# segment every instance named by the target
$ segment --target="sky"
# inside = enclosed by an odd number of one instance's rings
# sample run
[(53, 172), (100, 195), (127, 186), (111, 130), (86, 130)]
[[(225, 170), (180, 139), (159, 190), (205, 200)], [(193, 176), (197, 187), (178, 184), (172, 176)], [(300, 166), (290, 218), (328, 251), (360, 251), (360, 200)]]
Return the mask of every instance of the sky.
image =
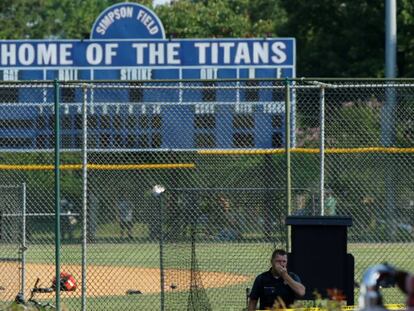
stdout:
[(172, 0), (153, 0), (153, 2), (154, 6), (161, 5), (167, 3), (168, 3)]

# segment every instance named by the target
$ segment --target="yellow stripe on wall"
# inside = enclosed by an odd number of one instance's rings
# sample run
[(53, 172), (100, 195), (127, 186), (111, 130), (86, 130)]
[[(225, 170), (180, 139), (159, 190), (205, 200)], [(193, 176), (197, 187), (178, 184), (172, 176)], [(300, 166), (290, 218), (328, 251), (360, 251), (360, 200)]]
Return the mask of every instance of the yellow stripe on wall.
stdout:
[[(414, 148), (401, 148), (379, 147), (368, 147), (366, 148), (329, 148), (325, 149), (325, 154), (347, 154), (370, 153), (410, 153), (414, 153)], [(245, 149), (247, 150), (239, 149), (203, 149), (197, 151), (198, 154), (205, 155), (246, 155), (253, 154), (251, 155), (270, 154), (284, 154), (286, 149)], [(292, 153), (315, 154), (321, 153), (319, 148), (291, 148), (289, 151)]]
[[(190, 169), (195, 168), (195, 164), (191, 163), (173, 163), (169, 164), (87, 164), (87, 169), (98, 170), (133, 170), (156, 169)], [(0, 170), (12, 170), (29, 171), (33, 171), (54, 170), (55, 166), (53, 165), (20, 165), (0, 164)], [(78, 170), (82, 169), (82, 164), (64, 164), (59, 166), (61, 170)]]

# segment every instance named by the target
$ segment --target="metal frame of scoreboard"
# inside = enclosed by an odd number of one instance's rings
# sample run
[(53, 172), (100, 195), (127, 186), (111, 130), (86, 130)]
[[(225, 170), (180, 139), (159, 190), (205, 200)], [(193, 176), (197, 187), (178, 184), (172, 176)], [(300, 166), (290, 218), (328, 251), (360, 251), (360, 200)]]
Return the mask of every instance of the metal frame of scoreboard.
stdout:
[[(118, 80), (131, 83), (132, 87), (112, 92), (96, 89), (87, 104), (91, 127), (90, 147), (100, 149), (139, 149), (250, 148), (278, 148), (284, 145), (284, 92), (279, 89), (269, 87), (270, 82), (264, 79), (295, 78), (295, 40), (290, 38), (238, 39), (178, 39), (168, 40), (160, 38), (151, 39), (150, 34), (156, 27), (146, 25), (146, 39), (97, 37), (90, 40), (28, 40), (0, 41), (0, 78), (7, 81), (26, 80), (56, 80), (66, 81), (89, 80)], [(53, 115), (53, 92), (30, 92), (29, 88), (0, 88), (1, 113), (0, 120), (0, 146), (4, 149), (52, 149), (51, 135)], [(62, 88), (62, 121), (63, 149), (80, 149), (82, 89), (74, 91), (69, 88)], [(97, 34), (99, 25), (107, 25), (107, 35), (112, 26), (116, 31), (116, 12), (130, 10), (134, 19), (123, 18), (121, 26), (131, 28), (130, 23), (148, 23), (137, 20), (153, 13), (153, 21), (157, 21), (155, 14), (143, 6), (132, 3), (122, 3), (110, 7), (101, 14), (95, 23), (91, 34)], [(175, 81), (177, 89), (161, 91), (165, 96), (161, 98), (155, 81)], [(138, 80), (144, 88), (133, 87), (133, 82)], [(294, 105), (291, 112), (294, 121)], [(178, 127), (187, 124), (185, 130)], [(10, 138), (11, 128), (14, 136)], [(227, 131), (231, 124), (231, 132)]]

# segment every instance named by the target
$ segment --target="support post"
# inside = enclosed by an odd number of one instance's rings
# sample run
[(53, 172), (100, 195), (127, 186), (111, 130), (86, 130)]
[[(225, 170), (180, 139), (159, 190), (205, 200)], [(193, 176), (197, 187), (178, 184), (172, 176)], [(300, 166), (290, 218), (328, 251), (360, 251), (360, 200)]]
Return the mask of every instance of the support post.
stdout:
[(55, 79), (54, 84), (54, 98), (55, 120), (55, 127), (54, 131), (55, 135), (54, 161), (55, 163), (54, 167), (55, 183), (55, 259), (56, 301), (56, 310), (59, 311), (61, 310), (60, 305), (60, 262), (61, 240), (61, 228), (60, 224), (61, 210), (60, 187), (60, 105), (59, 101), (60, 93), (60, 88), (59, 81)]

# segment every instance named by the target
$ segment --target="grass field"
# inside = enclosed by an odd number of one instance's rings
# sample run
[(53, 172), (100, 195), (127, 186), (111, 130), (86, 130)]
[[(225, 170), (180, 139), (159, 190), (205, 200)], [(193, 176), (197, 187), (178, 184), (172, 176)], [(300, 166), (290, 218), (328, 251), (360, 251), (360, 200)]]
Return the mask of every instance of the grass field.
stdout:
[[(251, 287), (255, 275), (267, 269), (272, 245), (264, 243), (199, 243), (196, 248), (198, 269), (205, 271), (228, 272), (250, 276), (247, 283), (223, 287), (206, 289), (206, 293), (214, 310), (229, 309), (239, 310), (245, 306), (245, 293), (246, 287)], [(120, 244), (89, 244), (87, 251), (87, 265), (105, 265), (110, 271), (110, 266), (134, 266), (152, 268), (159, 268), (160, 260), (160, 252), (158, 243), (124, 243)], [(398, 268), (414, 272), (414, 261), (412, 255), (414, 251), (414, 243), (374, 244), (365, 243), (361, 244), (348, 244), (348, 251), (355, 257), (355, 280), (359, 283), (366, 268), (373, 265), (386, 262)], [(87, 302), (91, 309), (100, 310), (127, 310), (134, 305), (135, 309), (158, 309), (160, 301), (160, 294), (145, 294), (141, 295), (125, 296), (88, 297)], [(166, 268), (190, 269), (191, 250), (189, 244), (167, 244), (164, 249), (164, 264)], [(54, 264), (54, 244), (47, 245), (30, 245), (27, 254), (27, 263), (43, 263)], [(62, 264), (81, 264), (81, 245), (62, 244), (61, 260)], [(383, 289), (385, 303), (404, 303), (404, 296), (395, 288)], [(172, 293), (168, 292), (165, 297), (167, 305), (173, 306), (187, 304), (188, 295), (184, 293)], [(0, 257), (15, 257), (17, 248), (10, 245), (0, 245)], [(69, 309), (79, 310), (80, 298), (62, 299)], [(355, 295), (355, 304), (359, 294), (356, 288)], [(104, 284), (95, 284), (95, 286), (108, 286)], [(133, 278), (139, 278), (139, 275), (132, 275)]]

